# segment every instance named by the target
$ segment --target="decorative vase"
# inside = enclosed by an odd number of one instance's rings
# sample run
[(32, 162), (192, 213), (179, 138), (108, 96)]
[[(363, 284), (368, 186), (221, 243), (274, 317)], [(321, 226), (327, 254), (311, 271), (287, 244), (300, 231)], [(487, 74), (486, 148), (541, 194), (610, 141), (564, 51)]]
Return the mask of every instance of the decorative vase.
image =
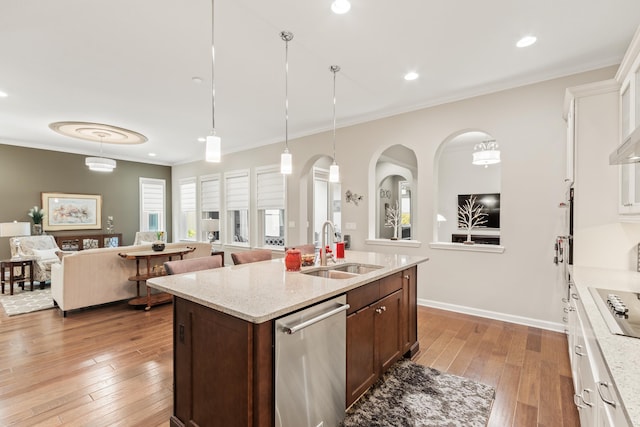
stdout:
[(302, 260), (301, 251), (297, 249), (294, 248), (287, 250), (285, 258), (285, 265), (287, 271), (300, 271), (301, 269)]
[(40, 224), (33, 224), (33, 234), (36, 235), (42, 235), (43, 231), (42, 230), (42, 225)]
[(156, 243), (152, 243), (152, 250), (155, 251), (163, 251), (165, 248), (165, 244), (162, 242), (154, 242)]

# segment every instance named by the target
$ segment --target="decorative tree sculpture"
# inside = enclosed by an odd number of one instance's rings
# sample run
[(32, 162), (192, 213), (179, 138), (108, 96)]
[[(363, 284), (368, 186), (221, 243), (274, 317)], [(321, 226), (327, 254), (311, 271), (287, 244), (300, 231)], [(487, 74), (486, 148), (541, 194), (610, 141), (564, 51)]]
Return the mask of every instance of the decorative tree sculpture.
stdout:
[(486, 213), (482, 212), (483, 206), (478, 203), (475, 196), (472, 196), (464, 201), (463, 205), (458, 207), (458, 224), (461, 229), (467, 229), (467, 240), (463, 243), (472, 244), (471, 235), (472, 229), (483, 226), (487, 221), (486, 217), (488, 216)]
[(390, 207), (386, 209), (385, 227), (393, 227), (394, 232), (394, 236), (392, 240), (398, 240), (398, 230), (400, 225), (401, 219), (400, 211), (399, 206), (397, 200), (394, 206)]

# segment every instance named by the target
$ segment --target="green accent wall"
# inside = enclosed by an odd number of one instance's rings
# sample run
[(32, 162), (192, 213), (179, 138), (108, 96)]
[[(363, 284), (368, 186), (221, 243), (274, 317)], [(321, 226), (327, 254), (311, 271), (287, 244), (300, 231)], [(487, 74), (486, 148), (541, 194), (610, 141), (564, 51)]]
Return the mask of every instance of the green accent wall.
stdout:
[[(102, 194), (102, 229), (46, 232), (47, 234), (58, 235), (96, 234), (106, 232), (107, 216), (114, 216), (114, 232), (123, 234), (123, 244), (128, 245), (133, 243), (135, 233), (139, 228), (139, 177), (162, 179), (166, 180), (166, 208), (167, 212), (166, 225), (167, 236), (171, 236), (172, 219), (171, 214), (171, 167), (118, 160), (116, 169), (110, 173), (91, 172), (84, 164), (86, 155), (82, 155), (0, 144), (0, 222), (22, 221), (32, 223), (31, 218), (27, 214), (29, 209), (35, 205), (42, 207), (41, 192), (55, 192), (81, 194)], [(9, 238), (0, 237), (0, 258), (10, 258)]]

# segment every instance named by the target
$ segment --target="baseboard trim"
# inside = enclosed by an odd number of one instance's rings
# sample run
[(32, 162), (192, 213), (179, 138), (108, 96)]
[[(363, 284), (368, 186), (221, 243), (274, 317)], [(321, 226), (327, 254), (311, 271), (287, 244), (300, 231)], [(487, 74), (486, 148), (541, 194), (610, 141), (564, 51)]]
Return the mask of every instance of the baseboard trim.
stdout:
[(566, 328), (563, 324), (559, 323), (543, 321), (536, 319), (529, 318), (485, 310), (469, 307), (446, 303), (425, 299), (418, 299), (418, 305), (471, 315), (527, 326), (535, 327), (541, 329), (564, 333)]

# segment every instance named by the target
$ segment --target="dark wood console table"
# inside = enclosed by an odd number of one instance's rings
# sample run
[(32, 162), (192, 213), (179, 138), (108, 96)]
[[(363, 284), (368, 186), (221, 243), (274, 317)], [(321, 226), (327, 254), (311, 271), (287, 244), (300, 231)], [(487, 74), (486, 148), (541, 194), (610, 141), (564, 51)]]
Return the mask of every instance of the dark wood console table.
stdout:
[[(168, 303), (172, 301), (172, 294), (164, 293), (151, 294), (151, 290), (148, 286), (146, 296), (140, 296), (140, 283), (145, 282), (150, 278), (165, 275), (164, 268), (159, 271), (155, 271), (152, 267), (152, 259), (157, 259), (162, 257), (166, 258), (170, 261), (174, 257), (179, 256), (181, 260), (185, 254), (193, 252), (195, 247), (177, 247), (175, 248), (168, 248), (161, 251), (155, 251), (151, 250), (127, 252), (118, 254), (123, 258), (136, 261), (136, 275), (128, 278), (128, 280), (136, 282), (137, 290), (137, 297), (130, 300), (128, 305), (137, 306), (145, 306), (145, 310), (149, 310), (153, 306)], [(141, 273), (140, 268), (140, 260), (146, 260), (146, 272)]]

